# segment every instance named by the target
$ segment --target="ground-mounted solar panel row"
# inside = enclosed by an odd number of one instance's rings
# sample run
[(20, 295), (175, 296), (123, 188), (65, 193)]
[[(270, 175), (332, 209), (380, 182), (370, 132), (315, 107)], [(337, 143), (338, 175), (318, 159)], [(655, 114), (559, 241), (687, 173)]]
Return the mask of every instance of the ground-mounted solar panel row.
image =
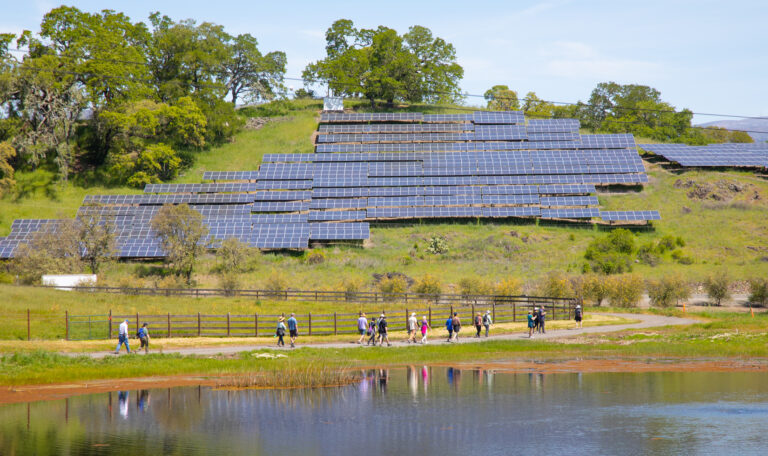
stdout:
[(642, 149), (663, 157), (668, 161), (677, 163), (681, 166), (688, 167), (735, 167), (768, 168), (768, 143), (737, 143), (728, 143), (726, 144), (713, 144), (706, 146), (691, 146), (680, 144), (642, 144)]

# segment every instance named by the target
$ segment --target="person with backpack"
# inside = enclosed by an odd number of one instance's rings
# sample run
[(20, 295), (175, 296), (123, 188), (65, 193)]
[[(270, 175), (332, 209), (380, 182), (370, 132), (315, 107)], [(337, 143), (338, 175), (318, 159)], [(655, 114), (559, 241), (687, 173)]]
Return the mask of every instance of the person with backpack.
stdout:
[(387, 346), (392, 346), (388, 338), (388, 331), (387, 327), (388, 327), (386, 318), (385, 314), (381, 314), (378, 325), (379, 338), (380, 344), (382, 346), (385, 340), (387, 342)]
[(118, 344), (115, 350), (115, 355), (119, 354), (121, 348), (124, 343), (128, 354), (130, 354), (129, 340), (128, 329), (128, 320), (126, 319), (119, 325), (118, 336)]
[(282, 317), (279, 317), (277, 326), (276, 331), (276, 335), (278, 338), (277, 346), (285, 346), (284, 339), (284, 338), (286, 331), (286, 327), (284, 321), (284, 317), (280, 316)]
[(542, 306), (539, 310), (538, 320), (539, 324), (539, 332), (542, 333), (546, 333), (545, 328), (546, 311), (544, 306)]
[(480, 312), (479, 312), (475, 315), (474, 320), (474, 324), (476, 331), (476, 338), (479, 338), (481, 333), (482, 327), (482, 317)]
[(363, 341), (366, 336), (366, 332), (368, 325), (368, 321), (364, 313), (360, 311), (359, 316), (357, 323), (357, 328), (359, 332), (360, 336), (359, 341), (358, 339), (358, 344), (362, 345)]
[(140, 351), (142, 347), (147, 355), (148, 349), (150, 337), (148, 331), (148, 325), (145, 321), (142, 326), (137, 333), (137, 337), (140, 341)]
[(534, 332), (538, 332), (539, 330), (539, 307), (535, 307), (533, 311), (534, 323)]
[(453, 329), (452, 325), (453, 319), (452, 315), (449, 314), (449, 316), (447, 319), (445, 324), (448, 335), (447, 342), (451, 342), (452, 341)]
[(575, 307), (574, 317), (577, 324), (577, 328), (581, 329), (582, 327), (583, 314), (580, 304)]
[(407, 321), (407, 332), (408, 336), (407, 341), (409, 343), (416, 343), (416, 334), (418, 322), (417, 321), (415, 311), (410, 316)]
[(367, 335), (368, 333), (369, 338), (366, 345), (371, 345), (375, 346), (377, 337), (377, 330), (378, 324), (375, 318), (371, 318), (368, 324)]
[(290, 338), (290, 344), (291, 348), (295, 348), (295, 342), (298, 335), (297, 321), (295, 317), (295, 313), (291, 313), (291, 315), (287, 322), (288, 323), (288, 327)]
[(533, 338), (533, 335), (535, 327), (535, 321), (536, 317), (535, 316), (531, 310), (529, 310), (528, 313), (527, 318), (528, 330), (528, 334), (529, 338)]
[(420, 326), (421, 326), (421, 332), (422, 336), (421, 343), (426, 345), (427, 341), (427, 335), (428, 329), (431, 329), (430, 325), (428, 324), (427, 317), (423, 316)]
[(458, 342), (458, 338), (459, 332), (461, 328), (461, 322), (456, 311), (455, 313), (454, 311), (452, 323), (453, 331), (453, 340), (457, 342)]
[(488, 338), (489, 336), (489, 329), (491, 325), (493, 323), (492, 319), (491, 312), (490, 310), (487, 310), (485, 315), (483, 317), (483, 325), (485, 328), (485, 337)]

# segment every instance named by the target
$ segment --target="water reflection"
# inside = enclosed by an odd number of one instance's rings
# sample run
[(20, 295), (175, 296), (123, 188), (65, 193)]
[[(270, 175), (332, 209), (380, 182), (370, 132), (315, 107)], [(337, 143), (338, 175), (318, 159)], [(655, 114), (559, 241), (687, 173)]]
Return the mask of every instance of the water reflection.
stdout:
[(413, 365), (400, 370), (375, 369), (362, 372), (361, 382), (347, 387), (310, 390), (256, 390), (230, 391), (199, 387), (129, 391), (72, 397), (67, 400), (0, 406), (0, 454), (81, 454), (108, 447), (119, 448), (122, 453), (145, 452), (168, 454), (278, 454), (289, 450), (303, 454), (358, 454), (368, 448), (379, 454), (505, 454), (532, 451), (575, 454), (702, 453), (760, 453), (768, 444), (763, 428), (768, 419), (768, 377), (765, 373), (511, 374), (497, 369), (417, 366)]

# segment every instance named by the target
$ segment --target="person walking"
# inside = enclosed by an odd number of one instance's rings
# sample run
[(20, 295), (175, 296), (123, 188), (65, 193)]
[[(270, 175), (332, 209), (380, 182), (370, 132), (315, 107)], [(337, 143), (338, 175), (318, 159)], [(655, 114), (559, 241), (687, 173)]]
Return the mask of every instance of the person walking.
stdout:
[(417, 325), (418, 323), (416, 318), (416, 314), (414, 311), (410, 316), (407, 321), (407, 332), (408, 336), (407, 341), (409, 343), (413, 342), (414, 344), (416, 341), (416, 337)]
[(539, 313), (539, 307), (535, 307), (533, 311), (534, 323), (534, 332), (538, 332), (539, 328), (539, 319), (538, 321)]
[(142, 326), (137, 333), (137, 337), (139, 338), (140, 342), (140, 351), (143, 347), (146, 355), (148, 353), (148, 349), (150, 337), (148, 331), (148, 325), (145, 321)]
[(115, 350), (115, 355), (119, 354), (122, 345), (124, 344), (126, 348), (128, 354), (130, 354), (129, 340), (128, 333), (128, 320), (126, 319), (119, 325), (118, 336), (118, 344)]
[(533, 338), (533, 335), (535, 327), (535, 316), (531, 310), (529, 310), (528, 313), (527, 317), (528, 331), (529, 338)]
[(449, 314), (449, 316), (446, 321), (445, 325), (448, 333), (448, 337), (447, 342), (452, 342), (453, 330), (452, 322), (453, 324), (453, 319), (452, 315)]
[(421, 326), (421, 331), (422, 337), (421, 341), (422, 345), (427, 343), (427, 337), (428, 329), (432, 329), (431, 328), (428, 323), (427, 318), (426, 316), (423, 316), (420, 326)]
[(284, 339), (284, 338), (286, 331), (286, 327), (284, 322), (285, 320), (283, 316), (282, 316), (280, 317), (279, 317), (277, 326), (276, 331), (276, 335), (278, 338), (277, 346), (285, 346)]
[(368, 332), (369, 338), (366, 345), (371, 345), (375, 346), (377, 337), (377, 330), (378, 324), (375, 318), (371, 318), (368, 324)]
[(459, 317), (458, 316), (457, 312), (454, 312), (453, 320), (452, 323), (453, 331), (453, 335), (454, 341), (458, 342), (458, 338), (459, 332), (461, 329), (461, 322)]
[(380, 341), (380, 345), (384, 345), (383, 344), (385, 340), (388, 346), (392, 346), (388, 338), (388, 326), (385, 314), (381, 314), (381, 316), (378, 325), (379, 337)]
[(546, 333), (545, 329), (546, 311), (544, 306), (540, 306), (542, 307), (539, 310), (539, 314), (538, 318), (539, 324), (539, 332), (542, 333)]
[(297, 321), (295, 317), (295, 313), (291, 313), (291, 315), (288, 321), (288, 327), (290, 338), (290, 344), (291, 348), (294, 348), (296, 339), (298, 336), (298, 332)]
[(359, 317), (357, 321), (357, 326), (360, 336), (359, 341), (358, 339), (358, 344), (362, 345), (363, 341), (366, 337), (366, 331), (368, 326), (368, 322), (364, 312), (360, 312)]
[(476, 338), (479, 338), (481, 333), (482, 327), (482, 316), (480, 312), (479, 312), (475, 315), (474, 320), (474, 324), (476, 331)]
[(489, 336), (489, 329), (492, 324), (493, 324), (491, 312), (490, 310), (487, 310), (485, 315), (483, 317), (483, 325), (485, 328), (485, 337), (488, 338)]
[(574, 315), (575, 320), (577, 324), (577, 328), (581, 329), (582, 327), (582, 322), (583, 316), (582, 309), (580, 305), (576, 305)]

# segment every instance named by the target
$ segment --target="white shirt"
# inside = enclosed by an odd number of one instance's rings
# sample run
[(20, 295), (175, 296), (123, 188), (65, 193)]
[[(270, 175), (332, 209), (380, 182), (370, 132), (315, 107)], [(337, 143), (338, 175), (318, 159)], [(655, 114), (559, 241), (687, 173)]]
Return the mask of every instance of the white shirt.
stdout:
[(127, 322), (124, 322), (119, 325), (119, 335), (127, 336), (128, 332), (128, 326)]
[(411, 316), (408, 320), (408, 329), (410, 330), (414, 330), (416, 326), (417, 322), (417, 319), (413, 316)]

